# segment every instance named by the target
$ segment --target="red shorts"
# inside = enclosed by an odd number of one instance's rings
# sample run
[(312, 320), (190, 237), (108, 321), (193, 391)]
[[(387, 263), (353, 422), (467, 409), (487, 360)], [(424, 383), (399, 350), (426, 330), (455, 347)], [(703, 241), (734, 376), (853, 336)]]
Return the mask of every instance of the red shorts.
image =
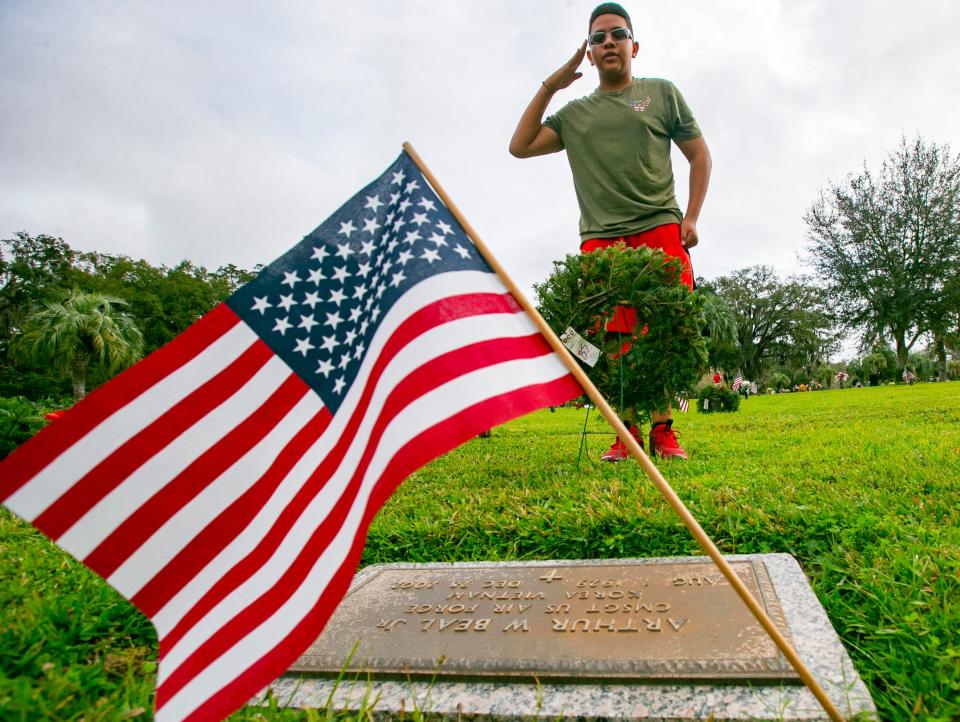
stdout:
[[(581, 242), (580, 251), (585, 254), (624, 242), (630, 248), (637, 248), (643, 246), (662, 250), (668, 257), (680, 259), (682, 267), (681, 280), (690, 290), (694, 288), (692, 267), (689, 256), (680, 241), (680, 224), (665, 224), (639, 233), (614, 238), (592, 239)], [(606, 323), (605, 330), (613, 332), (632, 333), (636, 318), (636, 312), (634, 308), (616, 306), (614, 317)]]

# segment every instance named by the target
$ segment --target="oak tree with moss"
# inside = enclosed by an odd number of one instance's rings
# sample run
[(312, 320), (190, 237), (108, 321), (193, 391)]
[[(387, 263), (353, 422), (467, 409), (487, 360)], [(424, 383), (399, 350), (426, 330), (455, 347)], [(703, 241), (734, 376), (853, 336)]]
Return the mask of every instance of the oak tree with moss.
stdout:
[(826, 284), (828, 293), (846, 327), (863, 332), (866, 345), (889, 338), (895, 343), (898, 366), (905, 367), (914, 344), (926, 335), (932, 336), (942, 367), (945, 363), (947, 337), (960, 321), (960, 155), (954, 154), (949, 145), (930, 143), (919, 136), (910, 142), (905, 137), (875, 172), (865, 166), (858, 174), (848, 176), (843, 182), (831, 183), (806, 213), (809, 261)]

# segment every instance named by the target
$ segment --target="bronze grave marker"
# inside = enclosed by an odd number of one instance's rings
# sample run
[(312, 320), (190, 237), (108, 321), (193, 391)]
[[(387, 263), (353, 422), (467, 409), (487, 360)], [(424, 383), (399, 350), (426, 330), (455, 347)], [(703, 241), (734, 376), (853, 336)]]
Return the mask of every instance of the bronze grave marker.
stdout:
[[(376, 677), (407, 677), (528, 679), (534, 676), (544, 681), (647, 680), (690, 680), (769, 682), (800, 682), (788, 663), (713, 563), (674, 561), (651, 563), (641, 561), (564, 564), (485, 563), (461, 565), (393, 565), (365, 575), (337, 609), (323, 633), (290, 669), (292, 673), (338, 675), (355, 643), (359, 643), (349, 669)], [(730, 562), (734, 569), (782, 632), (789, 637), (787, 624), (762, 560)]]

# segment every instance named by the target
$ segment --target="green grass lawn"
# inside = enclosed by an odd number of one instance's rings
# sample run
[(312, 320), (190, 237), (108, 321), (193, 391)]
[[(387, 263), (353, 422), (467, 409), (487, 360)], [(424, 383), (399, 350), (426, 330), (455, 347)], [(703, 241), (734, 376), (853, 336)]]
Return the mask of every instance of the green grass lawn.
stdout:
[[(723, 553), (786, 552), (796, 555), (871, 691), (884, 720), (957, 720), (960, 710), (960, 382), (753, 397), (735, 414), (677, 415), (690, 461), (662, 463), (664, 475)], [(405, 483), (373, 523), (362, 563), (557, 558), (605, 558), (701, 554), (698, 546), (636, 464), (601, 465), (595, 460), (612, 439), (595, 411), (586, 427), (588, 451), (576, 466), (586, 410), (542, 411), (495, 430), (492, 439), (477, 439), (429, 465)], [(149, 622), (103, 583), (29, 527), (3, 511), (0, 526), (0, 720), (148, 719), (151, 707), (156, 642)], [(269, 719), (307, 716), (266, 713)], [(258, 712), (236, 714), (237, 719), (254, 719)]]

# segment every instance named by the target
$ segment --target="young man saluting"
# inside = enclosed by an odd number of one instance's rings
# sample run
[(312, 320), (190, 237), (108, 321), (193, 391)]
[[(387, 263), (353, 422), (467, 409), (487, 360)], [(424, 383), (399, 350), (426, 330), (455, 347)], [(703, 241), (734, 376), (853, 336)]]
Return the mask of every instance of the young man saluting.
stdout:
[[(568, 62), (544, 80), (520, 119), (509, 148), (512, 155), (525, 158), (566, 150), (581, 213), (580, 223), (581, 251), (587, 253), (624, 241), (629, 247), (650, 246), (682, 260), (682, 281), (693, 289), (693, 275), (687, 250), (698, 243), (696, 222), (705, 196), (711, 168), (710, 153), (695, 120), (677, 88), (665, 79), (633, 78), (631, 64), (639, 49), (628, 14), (618, 3), (602, 3), (590, 14), (588, 38)], [(577, 69), (585, 56), (598, 71), (599, 87), (590, 95), (571, 101), (544, 121), (543, 115), (554, 94), (583, 76)], [(673, 433), (670, 408), (652, 415), (651, 451), (664, 457), (688, 458)], [(681, 213), (675, 197), (674, 180), (670, 158), (671, 141), (675, 142), (690, 164), (689, 199), (686, 213)], [(620, 309), (606, 327), (607, 331), (631, 333), (635, 316), (633, 309)], [(601, 458), (610, 462), (628, 458), (626, 447), (618, 440)], [(637, 427), (627, 422), (632, 434), (642, 443)]]

